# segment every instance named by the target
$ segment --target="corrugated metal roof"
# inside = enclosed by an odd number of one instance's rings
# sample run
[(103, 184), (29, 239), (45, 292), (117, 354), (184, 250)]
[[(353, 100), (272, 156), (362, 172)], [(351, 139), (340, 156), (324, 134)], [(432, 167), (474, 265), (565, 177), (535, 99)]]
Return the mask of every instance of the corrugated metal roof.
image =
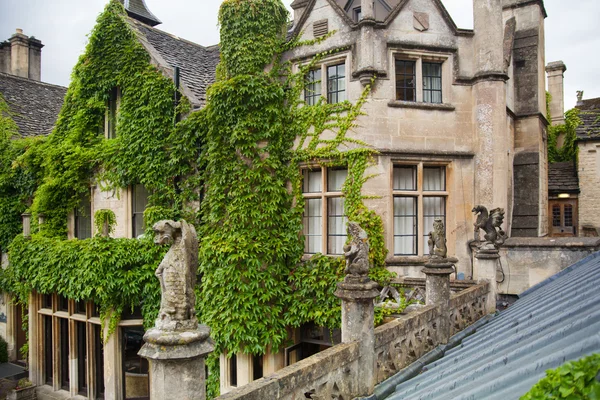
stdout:
[(505, 400), (518, 399), (545, 375), (546, 370), (555, 368), (570, 360), (575, 360), (600, 351), (600, 261), (600, 253), (596, 253), (524, 293), (521, 298), (508, 309), (494, 318), (474, 334), (464, 340), (461, 345), (447, 352), (443, 358), (427, 366), (422, 374), (397, 386), (389, 400), (412, 399), (498, 399)]

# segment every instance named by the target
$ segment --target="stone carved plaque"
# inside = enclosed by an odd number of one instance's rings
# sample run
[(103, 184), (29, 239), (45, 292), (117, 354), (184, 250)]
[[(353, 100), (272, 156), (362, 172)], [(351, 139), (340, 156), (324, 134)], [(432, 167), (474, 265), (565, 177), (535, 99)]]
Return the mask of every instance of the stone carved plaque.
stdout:
[(413, 13), (414, 19), (413, 17), (414, 28), (419, 31), (423, 32), (429, 30), (430, 25), (429, 22), (429, 16), (427, 13), (419, 12), (415, 12)]

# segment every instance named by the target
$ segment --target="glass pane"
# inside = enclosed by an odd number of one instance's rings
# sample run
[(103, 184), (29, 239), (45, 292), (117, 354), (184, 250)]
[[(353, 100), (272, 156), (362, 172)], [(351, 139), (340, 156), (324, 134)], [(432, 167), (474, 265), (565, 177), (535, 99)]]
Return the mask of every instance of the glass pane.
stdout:
[(327, 97), (329, 103), (334, 104), (346, 100), (345, 75), (345, 64), (338, 64), (340, 65), (329, 66), (327, 70)]
[(315, 70), (309, 71), (305, 78), (305, 100), (308, 105), (315, 105), (318, 101), (321, 95), (321, 72), (320, 68)]
[(413, 191), (417, 189), (416, 176), (417, 170), (416, 166), (404, 166), (400, 167), (394, 167), (393, 182), (393, 190), (402, 190)]
[(415, 61), (396, 60), (396, 99), (406, 101), (415, 101), (415, 82), (416, 78), (415, 71)]
[(423, 210), (424, 242), (423, 244), (424, 254), (428, 254), (429, 249), (427, 243), (429, 232), (433, 231), (433, 225), (436, 218), (441, 218), (444, 223), (444, 227), (446, 227), (445, 214), (446, 206), (445, 201), (445, 197), (423, 197)]
[(322, 240), (322, 200), (320, 199), (305, 199), (305, 205), (303, 222), (305, 241), (305, 253), (313, 254), (322, 252), (321, 246)]
[(77, 365), (78, 387), (78, 393), (84, 396), (88, 397), (87, 372), (87, 345), (86, 324), (82, 322), (76, 322), (77, 340)]
[(560, 206), (558, 205), (554, 205), (553, 208), (552, 214), (553, 222), (553, 226), (556, 227), (560, 227), (561, 225), (561, 213)]
[(68, 326), (69, 320), (65, 318), (59, 318), (60, 332), (59, 348), (60, 356), (59, 360), (60, 362), (59, 368), (60, 372), (60, 376), (61, 388), (66, 390), (70, 390), (69, 369), (69, 333)]
[(138, 184), (133, 186), (133, 211), (137, 213), (139, 212), (143, 213), (146, 207), (148, 200), (148, 192), (143, 185)]
[(75, 210), (75, 237), (79, 239), (86, 239), (92, 237), (92, 224), (91, 207), (91, 203), (89, 195), (81, 197), (80, 205)]
[(445, 174), (445, 167), (423, 167), (423, 191), (446, 191)]
[(105, 386), (104, 381), (104, 353), (103, 344), (101, 336), (101, 326), (93, 324), (94, 334), (94, 349), (95, 373), (96, 395), (96, 399), (104, 399)]
[(54, 345), (53, 347), (52, 328), (52, 317), (43, 315), (44, 333), (44, 366), (45, 384), (53, 385), (53, 353)]
[(348, 171), (345, 169), (330, 169), (326, 172), (328, 172), (328, 192), (341, 192), (344, 183), (347, 177)]
[(135, 399), (148, 398), (149, 394), (148, 360), (138, 355), (138, 353), (144, 343), (143, 339), (144, 333), (143, 327), (128, 327), (122, 328), (122, 340), (123, 346), (122, 350), (123, 364), (123, 368), (124, 400)]
[(318, 193), (322, 191), (322, 183), (321, 185), (322, 178), (321, 169), (311, 170), (307, 170), (306, 168), (303, 172), (303, 193)]
[(337, 198), (328, 198), (328, 254), (343, 254), (343, 247), (346, 241), (347, 235), (346, 231), (347, 219), (344, 213), (344, 198), (339, 197)]
[(573, 225), (573, 209), (572, 205), (566, 204), (564, 207), (564, 221), (565, 227), (572, 227)]
[(417, 198), (413, 197), (394, 197), (394, 254), (399, 255), (417, 255)]

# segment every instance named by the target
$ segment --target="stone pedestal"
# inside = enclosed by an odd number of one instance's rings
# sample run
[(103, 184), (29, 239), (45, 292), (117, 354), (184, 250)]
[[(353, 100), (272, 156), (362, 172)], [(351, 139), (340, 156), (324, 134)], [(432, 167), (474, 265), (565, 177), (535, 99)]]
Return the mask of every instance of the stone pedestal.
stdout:
[(366, 277), (347, 275), (344, 282), (338, 283), (335, 295), (342, 300), (342, 342), (360, 341), (360, 349), (361, 382), (358, 381), (360, 396), (366, 396), (373, 393), (376, 375), (376, 360), (374, 348), (374, 300), (378, 295), (377, 284)]
[(498, 293), (496, 278), (496, 273), (498, 261), (500, 257), (498, 249), (495, 248), (491, 245), (484, 245), (475, 252), (474, 263), (474, 279), (480, 282), (488, 281), (489, 285), (489, 290), (486, 302), (486, 314), (494, 313), (496, 309), (497, 292)]
[(144, 341), (146, 342), (138, 354), (148, 359), (150, 366), (150, 398), (157, 399), (205, 400), (206, 398), (205, 357), (214, 350), (214, 345), (209, 336), (210, 330), (207, 326), (201, 325), (195, 330), (181, 331), (172, 331), (155, 328), (148, 330), (144, 336)]
[[(454, 258), (431, 258), (422, 271), (426, 276), (426, 305), (436, 305), (440, 306), (444, 312), (449, 309), (450, 293), (450, 276), (454, 271), (454, 265), (458, 260)], [(438, 325), (438, 334), (441, 343), (447, 343), (450, 335), (450, 331), (449, 318), (441, 318)]]

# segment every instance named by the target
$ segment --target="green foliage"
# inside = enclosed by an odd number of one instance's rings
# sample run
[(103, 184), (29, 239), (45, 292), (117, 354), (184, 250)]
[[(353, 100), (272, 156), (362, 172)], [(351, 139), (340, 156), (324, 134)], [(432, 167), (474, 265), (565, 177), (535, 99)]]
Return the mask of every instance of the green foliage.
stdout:
[[(579, 116), (580, 112), (578, 108), (573, 108), (565, 113), (565, 122), (566, 123), (548, 127), (548, 158), (549, 162), (560, 162), (573, 161), (577, 162), (577, 156), (578, 150), (576, 142), (577, 138), (576, 133), (576, 129), (582, 122)], [(561, 135), (564, 137), (563, 146), (558, 149), (558, 139)]]
[[(202, 321), (211, 327), (218, 352), (264, 354), (269, 347), (276, 351), (287, 339), (287, 327), (297, 327), (308, 322), (331, 328), (340, 326), (340, 301), (333, 294), (343, 275), (344, 262), (343, 258), (318, 255), (302, 262), (303, 250), (302, 223), (303, 207), (301, 165), (318, 163), (325, 167), (348, 167), (348, 177), (342, 191), (345, 198), (345, 212), (349, 219), (358, 222), (368, 233), (371, 246), (371, 259), (375, 267), (372, 275), (384, 283), (391, 278), (384, 266), (386, 252), (381, 218), (365, 206), (361, 190), (366, 179), (365, 172), (375, 152), (349, 135), (370, 90), (370, 85), (356, 103), (327, 104), (323, 101), (309, 107), (301, 100), (305, 73), (326, 54), (319, 55), (297, 73), (292, 73), (290, 64), (279, 63), (281, 51), (286, 48), (281, 0), (225, 1), (220, 12), (222, 61), (216, 83), (209, 89), (207, 106), (196, 117), (205, 137), (204, 168), (205, 196), (202, 206), (200, 268), (203, 274), (200, 306)], [(334, 139), (322, 139), (325, 132), (335, 132)], [(219, 378), (213, 369), (209, 382)], [(260, 29), (260, 41), (253, 38)]]
[(0, 335), (0, 363), (4, 363), (8, 362), (8, 345), (4, 338)]
[(116, 223), (116, 217), (115, 213), (111, 210), (107, 209), (100, 209), (95, 212), (94, 219), (94, 224), (96, 235), (102, 234), (103, 229), (106, 223), (108, 229), (108, 235), (113, 234), (115, 229)]
[(27, 304), (28, 296), (32, 291), (45, 294), (57, 293), (71, 299), (91, 301), (100, 306), (101, 315), (115, 309), (110, 326), (114, 329), (123, 309), (141, 304), (146, 325), (151, 325), (158, 312), (160, 300), (160, 288), (154, 272), (167, 249), (154, 245), (152, 238), (136, 239), (116, 239), (97, 236), (91, 239), (67, 241), (35, 234), (29, 240), (20, 235), (11, 242), (9, 255), (10, 267), (0, 273), (0, 283), (4, 290), (14, 294), (22, 304)]
[(27, 149), (34, 140), (30, 139), (23, 139), (18, 136), (17, 127), (12, 118), (8, 106), (0, 93), (0, 227), (0, 251), (6, 252), (11, 241), (21, 230), (21, 214), (26, 211), (28, 200), (33, 193), (35, 186), (35, 180), (31, 173), (23, 168), (16, 161)]
[(542, 379), (527, 393), (520, 400), (544, 400), (555, 399), (576, 400), (583, 399), (596, 400), (600, 399), (600, 383), (597, 378), (600, 373), (600, 354), (594, 354), (576, 361), (572, 361), (568, 362), (556, 369), (546, 371), (546, 377)]
[[(85, 51), (74, 68), (70, 85), (53, 134), (36, 151), (41, 159), (42, 173), (41, 184), (36, 193), (32, 209), (35, 214), (45, 213), (46, 221), (41, 232), (47, 236), (65, 237), (67, 216), (78, 204), (80, 196), (88, 191), (93, 177), (103, 183), (109, 182), (107, 189), (115, 189), (138, 183), (143, 185), (152, 193), (150, 204), (172, 209), (175, 216), (182, 216), (185, 203), (198, 199), (198, 193), (187, 185), (197, 185), (198, 181), (193, 179), (188, 183), (185, 177), (195, 171), (199, 151), (174, 155), (183, 141), (192, 149), (199, 149), (197, 132), (186, 131), (184, 135), (175, 136), (174, 122), (177, 112), (189, 110), (189, 102), (183, 101), (177, 111), (174, 102), (175, 84), (151, 64), (149, 55), (136, 38), (136, 34), (126, 20), (123, 6), (112, 0), (98, 19)], [(105, 140), (102, 132), (107, 104), (112, 88), (118, 88), (120, 93), (115, 139)], [(194, 214), (184, 215), (194, 223)]]

